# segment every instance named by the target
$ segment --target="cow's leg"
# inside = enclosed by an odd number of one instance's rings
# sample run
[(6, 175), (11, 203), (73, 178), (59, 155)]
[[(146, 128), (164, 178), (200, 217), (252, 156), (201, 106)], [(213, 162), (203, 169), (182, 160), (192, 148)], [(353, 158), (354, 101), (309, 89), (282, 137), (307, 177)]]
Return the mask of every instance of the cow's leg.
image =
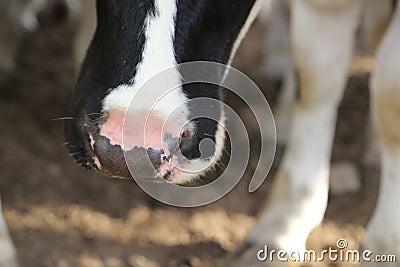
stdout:
[(1, 210), (1, 200), (0, 202), (0, 267), (18, 267), (18, 263), (16, 255), (16, 251), (13, 245), (12, 241), (10, 237), (6, 223)]
[[(268, 78), (273, 81), (277, 81), (280, 92), (278, 100), (274, 109), (274, 113), (278, 137), (278, 143), (283, 144), (287, 142), (295, 102), (296, 88), (296, 83), (293, 59), (290, 46), (289, 21), (289, 1), (285, 0), (273, 1), (272, 7), (268, 17), (261, 13), (261, 17), (264, 23), (268, 25), (265, 36), (265, 45), (263, 70)], [(269, 4), (268, 1), (265, 5)]]
[[(400, 227), (399, 223), (400, 219), (399, 199), (400, 185), (400, 129), (399, 125), (400, 119), (400, 78), (399, 74), (400, 66), (400, 48), (399, 44), (400, 30), (400, 6), (398, 6), (395, 15), (380, 47), (377, 56), (377, 62), (372, 76), (371, 85), (372, 92), (371, 97), (374, 115), (381, 143), (382, 165), (382, 171), (381, 186), (377, 206), (372, 218), (367, 228), (366, 237), (364, 246), (372, 251), (376, 254), (392, 254), (397, 255), (400, 250)], [(399, 262), (393, 264), (390, 266), (400, 266)], [(372, 263), (364, 265), (375, 265)]]
[[(376, 51), (377, 47), (386, 31), (391, 19), (393, 8), (392, 9), (393, 1), (391, 0), (383, 0), (379, 1), (371, 0), (363, 0), (363, 17), (360, 30), (361, 34), (360, 36), (362, 48), (367, 50)], [(376, 168), (379, 166), (380, 152), (376, 128), (373, 122), (370, 119), (367, 126), (367, 133), (366, 137), (367, 143), (366, 149), (363, 158), (363, 162), (365, 166)]]
[(331, 151), (333, 140), (338, 106), (345, 88), (348, 68), (353, 46), (355, 33), (359, 16), (360, 4), (358, 0), (323, 1), (303, 0), (293, 0), (292, 5), (292, 15), (291, 24), (294, 59), (299, 76), (299, 98), (295, 108), (292, 129), (289, 139), (287, 150), (273, 186), (268, 207), (249, 234), (244, 245), (238, 252), (243, 254), (241, 263), (237, 266), (256, 266), (256, 249), (261, 249), (266, 245), (289, 251), (301, 251), (305, 249), (306, 240), (310, 232), (322, 221), (327, 204)]

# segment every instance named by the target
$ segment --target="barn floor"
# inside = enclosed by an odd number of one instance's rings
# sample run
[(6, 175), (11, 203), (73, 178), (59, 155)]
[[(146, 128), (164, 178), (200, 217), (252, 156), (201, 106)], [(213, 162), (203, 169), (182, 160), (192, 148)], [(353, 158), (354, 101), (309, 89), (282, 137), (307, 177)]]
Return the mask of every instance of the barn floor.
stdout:
[[(215, 266), (215, 259), (222, 259), (237, 246), (253, 223), (268, 190), (268, 182), (256, 193), (251, 195), (246, 192), (248, 182), (245, 178), (234, 191), (220, 201), (202, 208), (190, 209), (174, 208), (160, 204), (143, 193), (133, 181), (114, 180), (88, 172), (76, 166), (63, 146), (63, 122), (51, 120), (65, 116), (69, 95), (74, 84), (71, 45), (73, 26), (60, 22), (45, 24), (36, 32), (28, 36), (23, 44), (17, 72), (10, 82), (0, 87), (0, 193), (2, 197), (6, 219), (17, 248), (22, 267), (118, 267)], [(368, 74), (359, 71), (351, 78), (340, 113), (340, 120), (333, 158), (335, 162), (350, 161), (357, 165), (363, 177), (364, 189), (358, 193), (330, 196), (329, 207), (324, 224), (313, 233), (309, 241), (309, 248), (322, 249), (334, 245), (339, 238), (347, 238), (351, 247), (357, 248), (363, 237), (365, 225), (372, 211), (375, 202), (378, 172), (376, 167), (362, 165), (361, 157), (365, 152), (365, 138), (368, 104)], [(257, 73), (260, 55), (255, 41), (259, 38), (259, 29), (254, 28), (238, 54), (236, 65), (249, 74)], [(262, 76), (255, 74), (253, 78), (262, 87), (269, 87)], [(325, 263), (317, 266), (344, 266), (343, 263)]]

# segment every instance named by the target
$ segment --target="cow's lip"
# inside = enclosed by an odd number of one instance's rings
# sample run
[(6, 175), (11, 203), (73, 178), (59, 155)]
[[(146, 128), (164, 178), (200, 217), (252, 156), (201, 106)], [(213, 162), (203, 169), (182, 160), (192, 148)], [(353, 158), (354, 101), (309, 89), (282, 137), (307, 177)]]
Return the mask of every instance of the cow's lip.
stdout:
[[(153, 168), (148, 171), (149, 175), (137, 178), (140, 180), (144, 180), (147, 182), (158, 182), (162, 180), (173, 183), (179, 169), (176, 165), (178, 160), (179, 142), (179, 138), (173, 138), (169, 133), (165, 135), (166, 151), (140, 147), (136, 146), (128, 151), (123, 150), (118, 144), (112, 144), (108, 138), (101, 135), (101, 122), (91, 120), (84, 113), (79, 121), (75, 121), (73, 125), (68, 126), (80, 131), (75, 133), (79, 136), (79, 140), (75, 138), (77, 145), (72, 144), (69, 148), (71, 153), (78, 164), (87, 169), (93, 171), (109, 176), (117, 178), (129, 179), (133, 178), (133, 174), (139, 170), (139, 177), (140, 175), (140, 167), (146, 165)], [(143, 155), (143, 159), (137, 159), (137, 162), (132, 162), (128, 163), (129, 158), (129, 154)], [(151, 149), (159, 154), (154, 153), (152, 158), (148, 156)], [(174, 164), (171, 163), (174, 158)], [(77, 147), (79, 147), (79, 151), (77, 151)], [(151, 166), (148, 165), (151, 161)], [(134, 166), (134, 168), (129, 167)]]
[(177, 163), (178, 162), (173, 162), (176, 157), (173, 157), (176, 155), (172, 154), (168, 155), (170, 156), (163, 156), (162, 161), (160, 165), (157, 170), (158, 170), (158, 173), (161, 178), (169, 182), (173, 182), (174, 178), (174, 177), (179, 169), (176, 165)]
[[(159, 178), (161, 178), (168, 181), (170, 177), (167, 173), (163, 171), (164, 162), (171, 158), (173, 156), (165, 156), (164, 151), (151, 148), (147, 148), (136, 146), (128, 150), (122, 149), (120, 145), (112, 144), (108, 138), (98, 134), (97, 135), (92, 133), (90, 136), (92, 140), (90, 146), (93, 151), (93, 158), (94, 160), (98, 159), (101, 168), (97, 168), (96, 170), (103, 174), (114, 177), (129, 179), (134, 178), (140, 181), (153, 182), (159, 182)], [(172, 168), (168, 168), (171, 172), (172, 175)]]
[(67, 121), (65, 126), (66, 140), (66, 145), (69, 152), (71, 157), (72, 156), (77, 164), (85, 168), (85, 169), (98, 171), (98, 167), (95, 162), (96, 160), (94, 157), (94, 151), (91, 149), (89, 133), (90, 135), (90, 130), (86, 122), (85, 116), (75, 115), (77, 116), (71, 116), (75, 119)]

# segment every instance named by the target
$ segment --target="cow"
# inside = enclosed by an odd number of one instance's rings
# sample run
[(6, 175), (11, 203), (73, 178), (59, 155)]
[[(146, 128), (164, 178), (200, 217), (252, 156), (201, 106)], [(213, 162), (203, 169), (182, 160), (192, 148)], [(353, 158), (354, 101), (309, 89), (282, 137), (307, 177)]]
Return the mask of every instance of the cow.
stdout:
[[(372, 251), (376, 254), (395, 254), (399, 249), (400, 230), (394, 222), (398, 220), (399, 214), (395, 209), (397, 185), (399, 180), (396, 167), (399, 162), (397, 147), (400, 136), (396, 121), (399, 105), (398, 100), (400, 85), (395, 73), (398, 67), (399, 49), (394, 46), (399, 36), (400, 22), (400, 8), (392, 1), (395, 9), (387, 30), (373, 28), (374, 25), (382, 25), (391, 17), (385, 9), (386, 1), (366, 3), (373, 6), (364, 6), (362, 1), (306, 1), (290, 1), (291, 14), (289, 27), (290, 41), (290, 52), (293, 59), (294, 69), (298, 85), (298, 98), (294, 106), (292, 127), (288, 139), (288, 146), (274, 182), (267, 208), (261, 215), (255, 226), (251, 229), (244, 243), (238, 250), (242, 260), (236, 266), (258, 266), (254, 256), (256, 248), (260, 248), (264, 244), (287, 251), (304, 251), (307, 238), (312, 230), (322, 221), (326, 208), (329, 185), (330, 158), (338, 106), (341, 101), (347, 78), (349, 64), (360, 20), (364, 15), (365, 25), (373, 34), (369, 36), (372, 46), (377, 45), (376, 62), (370, 81), (373, 122), (377, 128), (380, 146), (382, 174), (378, 203), (367, 227), (363, 247)], [(383, 32), (383, 39), (378, 45), (374, 43)], [(364, 265), (374, 265), (378, 263), (365, 262)], [(373, 18), (373, 11), (378, 16)], [(393, 267), (399, 263), (391, 263)]]
[[(203, 139), (210, 138), (216, 143), (214, 154), (218, 156), (223, 148), (224, 138), (217, 122), (200, 118), (188, 124), (186, 119), (191, 116), (190, 101), (199, 96), (223, 100), (218, 87), (206, 85), (195, 87), (181, 84), (178, 64), (195, 61), (207, 61), (230, 64), (236, 50), (262, 4), (262, 0), (219, 1), (131, 0), (109, 1), (97, 0), (97, 28), (82, 65), (74, 96), (70, 115), (73, 119), (67, 122), (66, 137), (70, 151), (80, 165), (114, 177), (131, 177), (123, 156), (127, 150), (137, 148), (145, 150), (158, 176), (174, 184), (183, 184), (196, 178), (200, 173), (185, 174), (170, 164), (178, 149), (187, 160), (202, 160), (199, 145)], [(290, 0), (291, 16), (289, 28), (290, 46), (298, 89), (298, 98), (293, 108), (293, 121), (288, 139), (287, 149), (274, 183), (267, 210), (262, 213), (237, 253), (235, 263), (239, 266), (258, 266), (255, 251), (266, 244), (288, 251), (304, 251), (306, 240), (311, 231), (322, 221), (327, 205), (329, 181), (330, 159), (338, 106), (344, 92), (349, 64), (362, 9), (362, 0)], [(377, 207), (367, 229), (364, 246), (375, 253), (394, 254), (400, 250), (400, 229), (397, 223), (400, 213), (396, 207), (400, 181), (400, 129), (397, 124), (400, 105), (400, 80), (397, 72), (400, 68), (400, 46), (396, 45), (400, 34), (400, 7), (397, 5), (389, 26), (377, 51), (376, 64), (371, 79), (371, 104), (381, 146), (382, 180)], [(179, 88), (168, 98), (169, 104), (160, 105), (158, 109), (150, 111), (148, 105), (130, 108), (130, 100), (146, 81), (167, 68), (172, 69), (169, 79)], [(145, 114), (150, 113), (150, 129), (143, 138), (150, 140), (145, 146), (141, 141), (143, 132), (132, 127), (125, 136), (132, 145), (127, 145), (122, 139), (124, 118), (130, 111), (138, 121), (143, 121)], [(160, 135), (160, 130), (169, 113), (179, 104), (184, 104), (183, 111), (174, 119), (171, 127), (175, 130), (168, 140)], [(220, 124), (225, 123), (222, 108), (219, 112)], [(148, 95), (154, 93), (149, 88)]]
[[(220, 121), (197, 118), (188, 123), (191, 113), (190, 101), (196, 98), (205, 97), (223, 101), (220, 87), (211, 85), (181, 85), (180, 63), (198, 61), (210, 61), (229, 65), (241, 41), (262, 5), (262, 0), (214, 1), (209, 0), (187, 1), (164, 0), (96, 0), (97, 24), (95, 32), (82, 64), (71, 106), (70, 119), (66, 124), (66, 139), (68, 148), (78, 164), (86, 168), (114, 177), (131, 178), (131, 174), (125, 160), (125, 153), (131, 149), (146, 152), (138, 155), (149, 158), (158, 177), (176, 184), (184, 184), (197, 178), (201, 174), (194, 172), (186, 174), (170, 163), (176, 158), (175, 164), (190, 165), (192, 161), (208, 161), (201, 156), (200, 145), (204, 139), (211, 139), (215, 144), (213, 153), (218, 159), (222, 153), (225, 137), (221, 128), (224, 123), (224, 110), (217, 105), (216, 112)], [(239, 266), (257, 266), (262, 263), (257, 260), (255, 251), (267, 244), (288, 251), (304, 251), (307, 236), (322, 220), (326, 208), (328, 195), (330, 160), (338, 105), (344, 91), (348, 68), (361, 11), (361, 0), (292, 0), (290, 25), (291, 49), (298, 87), (298, 98), (294, 106), (293, 121), (284, 158), (274, 182), (267, 210), (260, 217), (237, 252), (235, 263)], [(371, 79), (371, 103), (381, 145), (382, 179), (377, 208), (368, 226), (364, 246), (377, 253), (394, 254), (400, 250), (400, 230), (397, 224), (400, 214), (396, 206), (400, 180), (399, 159), (400, 130), (396, 125), (400, 102), (400, 80), (396, 73), (400, 66), (400, 47), (395, 45), (400, 32), (400, 7), (397, 5), (390, 24), (378, 49), (377, 60)], [(141, 99), (144, 104), (130, 109), (131, 100), (147, 81), (167, 68), (171, 70), (170, 83), (178, 87), (156, 110), (151, 110), (153, 103), (146, 104), (146, 99)], [(134, 128), (128, 130), (126, 135), (123, 123), (126, 115), (132, 115), (140, 121), (148, 120), (151, 131), (144, 132)], [(172, 121), (168, 138), (160, 137), (163, 122), (177, 106), (182, 106), (182, 111)], [(163, 93), (156, 88), (148, 95)], [(143, 138), (150, 141), (143, 145)], [(179, 151), (184, 157), (177, 157)]]

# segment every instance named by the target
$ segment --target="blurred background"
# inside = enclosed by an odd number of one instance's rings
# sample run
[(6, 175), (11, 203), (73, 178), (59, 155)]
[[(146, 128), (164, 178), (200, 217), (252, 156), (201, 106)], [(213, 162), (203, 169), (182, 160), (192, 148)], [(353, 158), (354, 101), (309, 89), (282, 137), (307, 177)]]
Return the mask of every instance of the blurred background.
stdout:
[[(63, 144), (63, 121), (58, 119), (66, 116), (69, 98), (74, 87), (76, 67), (73, 51), (73, 41), (80, 22), (79, 7), (71, 1), (51, 0), (0, 0), (0, 135), (0, 189), (5, 217), (16, 245), (21, 266), (40, 267), (114, 267), (215, 266), (215, 260), (221, 260), (235, 249), (255, 220), (264, 203), (284, 146), (279, 146), (275, 164), (267, 182), (255, 194), (249, 194), (247, 190), (249, 179), (245, 179), (227, 196), (213, 204), (201, 208), (187, 209), (170, 207), (153, 200), (140, 190), (134, 181), (115, 180), (86, 171), (75, 164)], [(335, 177), (332, 181), (334, 190), (330, 193), (329, 206), (324, 223), (309, 237), (308, 248), (319, 250), (335, 245), (338, 238), (346, 238), (351, 248), (358, 248), (364, 234), (364, 227), (374, 207), (378, 185), (379, 167), (376, 162), (364, 160), (368, 149), (369, 99), (368, 78), (374, 63), (370, 51), (359, 41), (351, 68), (349, 83), (341, 106), (332, 160)], [(264, 42), (268, 28), (263, 19), (258, 19), (240, 48), (233, 65), (248, 75), (261, 87), (273, 106), (276, 102), (279, 83), (264, 73), (265, 47)], [(349, 190), (339, 188), (347, 181), (350, 176), (361, 186), (354, 186)], [(325, 262), (320, 266), (339, 266), (344, 263)], [(24, 17), (19, 16), (19, 10), (25, 10)]]

